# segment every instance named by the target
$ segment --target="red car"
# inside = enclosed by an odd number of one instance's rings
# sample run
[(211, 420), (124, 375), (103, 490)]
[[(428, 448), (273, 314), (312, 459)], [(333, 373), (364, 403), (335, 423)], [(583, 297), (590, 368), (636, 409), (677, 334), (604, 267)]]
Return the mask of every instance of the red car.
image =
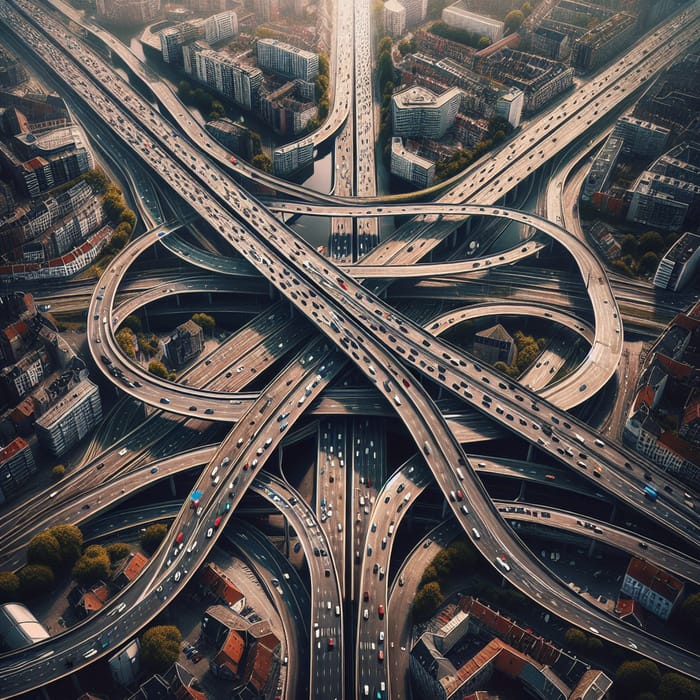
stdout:
[(406, 388), (410, 388), (410, 384), (408, 380), (405, 378), (403, 378), (402, 381), (404, 385)]
[(177, 536), (175, 540), (176, 544), (180, 544), (183, 541), (184, 537), (183, 531), (182, 533), (181, 531)]
[(377, 654), (378, 660), (379, 662), (383, 662), (384, 658), (384, 654), (382, 649), (379, 649)]
[(457, 490), (456, 495), (458, 500), (461, 501), (463, 500), (463, 493), (461, 490)]
[(363, 595), (363, 599), (364, 601), (368, 601), (369, 599), (369, 595), (368, 591), (365, 591)]
[(378, 607), (378, 614), (380, 619), (383, 619), (384, 615), (384, 608), (383, 604), (380, 604)]
[(214, 528), (218, 528), (221, 522), (221, 516), (219, 516), (215, 519), (214, 524)]
[(248, 470), (249, 466), (248, 462), (247, 464), (246, 462), (243, 467), (244, 470)]
[(328, 640), (328, 647), (329, 649), (333, 649), (334, 647), (334, 639), (331, 637), (329, 637)]

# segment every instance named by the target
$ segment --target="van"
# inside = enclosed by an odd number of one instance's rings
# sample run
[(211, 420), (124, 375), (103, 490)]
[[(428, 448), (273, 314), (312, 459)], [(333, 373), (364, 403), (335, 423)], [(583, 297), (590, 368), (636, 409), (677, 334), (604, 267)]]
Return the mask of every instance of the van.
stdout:
[(365, 697), (368, 697), (369, 695), (369, 687), (366, 683), (363, 688), (363, 693)]
[(464, 479), (464, 475), (461, 469), (461, 468), (457, 467), (456, 472), (458, 476), (459, 479), (463, 481)]
[(574, 434), (575, 439), (579, 441), (581, 444), (585, 444), (585, 440), (582, 436), (577, 433)]
[(218, 471), (218, 466), (215, 466), (211, 473), (211, 478), (213, 479), (216, 475)]
[(410, 492), (406, 494), (403, 500), (405, 502), (403, 503), (408, 503), (411, 497), (411, 493)]
[(219, 483), (220, 478), (221, 477), (217, 476), (213, 479), (213, 485), (215, 485)]
[(471, 531), (475, 539), (478, 540), (480, 539), (480, 534), (477, 528), (473, 527)]
[(359, 503), (361, 507), (365, 505), (365, 498), (364, 496), (360, 496)]
[(331, 601), (327, 601), (327, 610), (329, 610), (329, 612), (332, 608), (332, 603)]

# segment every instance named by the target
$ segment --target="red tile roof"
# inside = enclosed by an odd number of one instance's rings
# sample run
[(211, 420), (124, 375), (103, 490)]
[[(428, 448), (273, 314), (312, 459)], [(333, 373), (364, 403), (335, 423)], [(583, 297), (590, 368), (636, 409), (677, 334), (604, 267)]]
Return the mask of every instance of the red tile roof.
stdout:
[(0, 450), (0, 463), (2, 463), (13, 456), (18, 452), (28, 446), (28, 443), (21, 437), (17, 437), (5, 447)]
[(682, 582), (666, 572), (647, 561), (632, 557), (626, 573), (631, 577), (667, 600), (672, 602), (676, 600), (681, 593), (684, 586)]
[(130, 581), (134, 580), (148, 562), (150, 560), (145, 555), (139, 552), (135, 552), (122, 572), (125, 577)]

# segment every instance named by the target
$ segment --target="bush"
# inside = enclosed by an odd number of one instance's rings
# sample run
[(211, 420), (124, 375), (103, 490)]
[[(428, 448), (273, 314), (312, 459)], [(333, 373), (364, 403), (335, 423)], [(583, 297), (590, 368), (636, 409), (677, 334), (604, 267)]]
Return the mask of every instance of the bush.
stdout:
[(113, 565), (131, 554), (131, 547), (125, 543), (112, 543), (106, 547), (106, 551), (109, 557), (111, 565)]
[(51, 474), (54, 481), (58, 481), (65, 476), (66, 468), (62, 463), (53, 467)]
[(108, 577), (111, 565), (109, 556), (104, 547), (97, 545), (90, 545), (85, 551), (75, 564), (72, 571), (73, 576), (77, 582), (83, 585), (90, 585)]
[(656, 691), (661, 679), (661, 675), (657, 666), (653, 661), (645, 659), (637, 661), (628, 661), (621, 664), (618, 668), (615, 675), (616, 693), (623, 697), (633, 697), (645, 691)]
[(700, 700), (700, 688), (697, 683), (686, 677), (674, 672), (670, 672), (663, 675), (657, 690), (657, 696), (658, 700)]
[(141, 546), (148, 554), (152, 554), (158, 547), (167, 534), (167, 526), (161, 523), (157, 523), (146, 528), (145, 532), (141, 535)]
[(0, 603), (5, 603), (15, 601), (18, 599), (21, 585), (19, 577), (13, 572), (0, 572)]
[(58, 542), (60, 546), (62, 564), (66, 566), (71, 566), (80, 556), (83, 544), (83, 535), (81, 531), (77, 526), (66, 524), (55, 526), (49, 530), (50, 534), (54, 536)]
[(168, 370), (163, 363), (156, 361), (151, 361), (148, 366), (148, 372), (156, 376), (164, 379), (168, 379)]
[(52, 569), (59, 567), (62, 561), (61, 548), (57, 539), (48, 531), (44, 531), (33, 537), (29, 543), (27, 549), (27, 560), (29, 564), (36, 564), (48, 566)]
[(20, 583), (22, 596), (29, 599), (41, 595), (46, 595), (53, 588), (55, 580), (53, 570), (48, 566), (36, 564), (28, 564), (20, 569), (17, 573)]
[(174, 626), (155, 626), (145, 631), (141, 638), (141, 656), (144, 666), (151, 672), (163, 672), (173, 664), (179, 656), (182, 636), (178, 628)]
[(442, 603), (444, 599), (438, 582), (434, 581), (427, 584), (417, 592), (413, 602), (413, 615), (415, 623), (419, 623), (429, 619), (437, 607)]

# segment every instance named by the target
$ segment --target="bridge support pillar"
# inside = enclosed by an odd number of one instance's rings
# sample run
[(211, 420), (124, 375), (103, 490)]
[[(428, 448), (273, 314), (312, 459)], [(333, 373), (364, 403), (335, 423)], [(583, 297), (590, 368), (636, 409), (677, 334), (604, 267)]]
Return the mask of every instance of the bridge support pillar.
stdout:
[(520, 488), (517, 500), (519, 501), (526, 500), (525, 495), (526, 485), (524, 481), (523, 480), (520, 484)]
[(286, 518), (284, 518), (284, 556), (289, 559), (290, 553), (289, 528), (289, 520)]
[(595, 551), (596, 541), (597, 540), (591, 539), (590, 545), (589, 545), (587, 554), (589, 559), (593, 557)]
[(271, 300), (274, 300), (276, 291), (276, 289), (272, 284), (268, 284), (268, 295)]
[(176, 487), (173, 475), (168, 479), (168, 483), (170, 487), (171, 496), (176, 497), (177, 493), (176, 492)]
[(527, 462), (530, 463), (533, 461), (534, 453), (534, 447), (531, 443), (528, 446), (528, 451), (526, 459)]

